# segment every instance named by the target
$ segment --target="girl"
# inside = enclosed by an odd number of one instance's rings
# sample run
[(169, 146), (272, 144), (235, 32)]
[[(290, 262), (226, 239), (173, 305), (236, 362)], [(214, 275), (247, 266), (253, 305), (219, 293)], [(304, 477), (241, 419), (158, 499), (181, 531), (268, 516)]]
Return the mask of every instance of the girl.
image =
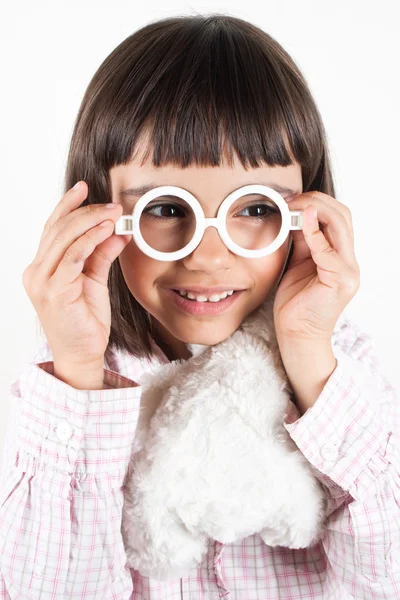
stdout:
[[(88, 86), (76, 122), (67, 163), (65, 194), (46, 223), (37, 254), (23, 274), (23, 282), (48, 340), (10, 389), (14, 409), (6, 437), (0, 504), (0, 598), (176, 599), (193, 600), (227, 598), (248, 600), (275, 599), (392, 599), (400, 597), (400, 487), (399, 416), (394, 391), (381, 373), (371, 339), (341, 313), (359, 289), (360, 274), (354, 251), (354, 235), (350, 210), (336, 199), (323, 123), (304, 79), (292, 59), (274, 39), (250, 23), (234, 17), (217, 15), (169, 18), (149, 24), (122, 42), (104, 61)], [(152, 365), (190, 358), (189, 344), (215, 345), (229, 337), (266, 298), (274, 298), (274, 322), (281, 357), (293, 391), (293, 409), (284, 425), (326, 491), (329, 509), (322, 541), (301, 550), (267, 545), (256, 534), (230, 545), (211, 540), (206, 558), (189, 576), (160, 582), (127, 567), (121, 528), (125, 478), (139, 413), (141, 391), (140, 378)], [(227, 247), (214, 227), (207, 228), (197, 248), (179, 260), (158, 261), (141, 250), (130, 235), (115, 235), (115, 224), (132, 210), (144, 192), (168, 184), (190, 191), (198, 200), (206, 217), (214, 217), (229, 192), (250, 184), (264, 184), (278, 191), (293, 210), (303, 211), (303, 230), (293, 231), (274, 253), (254, 259), (237, 255)], [(171, 201), (164, 215), (175, 217), (178, 209)]]

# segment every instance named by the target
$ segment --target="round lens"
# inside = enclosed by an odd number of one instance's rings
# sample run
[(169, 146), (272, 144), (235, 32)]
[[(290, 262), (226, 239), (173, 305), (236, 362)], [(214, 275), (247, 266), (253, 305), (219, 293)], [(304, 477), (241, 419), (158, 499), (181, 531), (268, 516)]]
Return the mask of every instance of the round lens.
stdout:
[(194, 212), (190, 205), (183, 199), (177, 196), (167, 195), (163, 195), (153, 199), (144, 207), (139, 220), (139, 228), (145, 242), (155, 250), (162, 252), (173, 252), (178, 251), (185, 247), (193, 237), (196, 229), (196, 221)]
[(280, 231), (282, 224), (282, 216), (280, 208), (275, 201), (267, 196), (256, 194), (246, 194), (235, 201), (229, 209), (226, 219), (227, 231), (232, 241), (242, 248), (250, 250), (256, 250), (265, 248), (274, 242)]

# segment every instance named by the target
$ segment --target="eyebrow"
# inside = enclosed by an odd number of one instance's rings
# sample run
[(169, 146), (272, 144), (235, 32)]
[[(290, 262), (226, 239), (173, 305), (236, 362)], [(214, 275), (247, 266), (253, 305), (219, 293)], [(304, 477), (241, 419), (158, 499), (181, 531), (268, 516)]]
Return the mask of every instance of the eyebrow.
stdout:
[[(149, 183), (144, 184), (137, 187), (131, 187), (123, 190), (119, 192), (120, 198), (125, 199), (136, 198), (140, 197), (155, 187), (159, 187), (163, 185), (172, 185), (170, 184), (158, 184), (149, 182)], [(301, 193), (292, 189), (273, 182), (256, 182), (260, 185), (264, 185), (269, 187), (281, 194), (286, 194), (293, 195)]]

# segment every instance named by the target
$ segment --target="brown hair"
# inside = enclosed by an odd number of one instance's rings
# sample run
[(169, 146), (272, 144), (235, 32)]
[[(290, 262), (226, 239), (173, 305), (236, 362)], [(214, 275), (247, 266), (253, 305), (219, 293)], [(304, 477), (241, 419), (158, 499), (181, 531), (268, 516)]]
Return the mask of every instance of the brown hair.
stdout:
[[(304, 78), (294, 61), (276, 40), (256, 26), (239, 18), (219, 14), (169, 17), (147, 24), (120, 43), (102, 63), (88, 85), (77, 116), (72, 136), (65, 176), (65, 193), (79, 180), (85, 180), (88, 185), (88, 195), (82, 205), (112, 201), (109, 171), (112, 167), (128, 163), (141, 145), (143, 133), (147, 133), (149, 142), (146, 157), (151, 150), (153, 166), (161, 166), (170, 163), (183, 167), (193, 164), (201, 166), (218, 166), (225, 147), (231, 157), (234, 149), (243, 166), (258, 167), (262, 164), (287, 166), (297, 161), (302, 167), (303, 191), (316, 190), (335, 196), (326, 136), (321, 117)], [(126, 284), (117, 258), (110, 267), (109, 284), (112, 317), (108, 353), (113, 345), (139, 357), (152, 358), (154, 333), (151, 316), (133, 297)]]

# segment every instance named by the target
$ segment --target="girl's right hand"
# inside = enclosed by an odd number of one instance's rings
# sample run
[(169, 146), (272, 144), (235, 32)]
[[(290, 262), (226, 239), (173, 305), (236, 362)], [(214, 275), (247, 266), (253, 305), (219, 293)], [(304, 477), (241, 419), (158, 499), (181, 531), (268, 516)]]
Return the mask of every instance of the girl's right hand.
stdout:
[(37, 313), (52, 351), (54, 363), (82, 369), (102, 367), (111, 329), (111, 309), (107, 281), (111, 264), (132, 239), (131, 235), (114, 235), (114, 225), (122, 213), (122, 205), (114, 203), (111, 209), (105, 208), (106, 204), (94, 204), (77, 208), (87, 196), (88, 188), (87, 183), (81, 180), (79, 190), (71, 189), (64, 195), (47, 221), (41, 237), (38, 251), (33, 261), (25, 270), (22, 277), (24, 287)]

